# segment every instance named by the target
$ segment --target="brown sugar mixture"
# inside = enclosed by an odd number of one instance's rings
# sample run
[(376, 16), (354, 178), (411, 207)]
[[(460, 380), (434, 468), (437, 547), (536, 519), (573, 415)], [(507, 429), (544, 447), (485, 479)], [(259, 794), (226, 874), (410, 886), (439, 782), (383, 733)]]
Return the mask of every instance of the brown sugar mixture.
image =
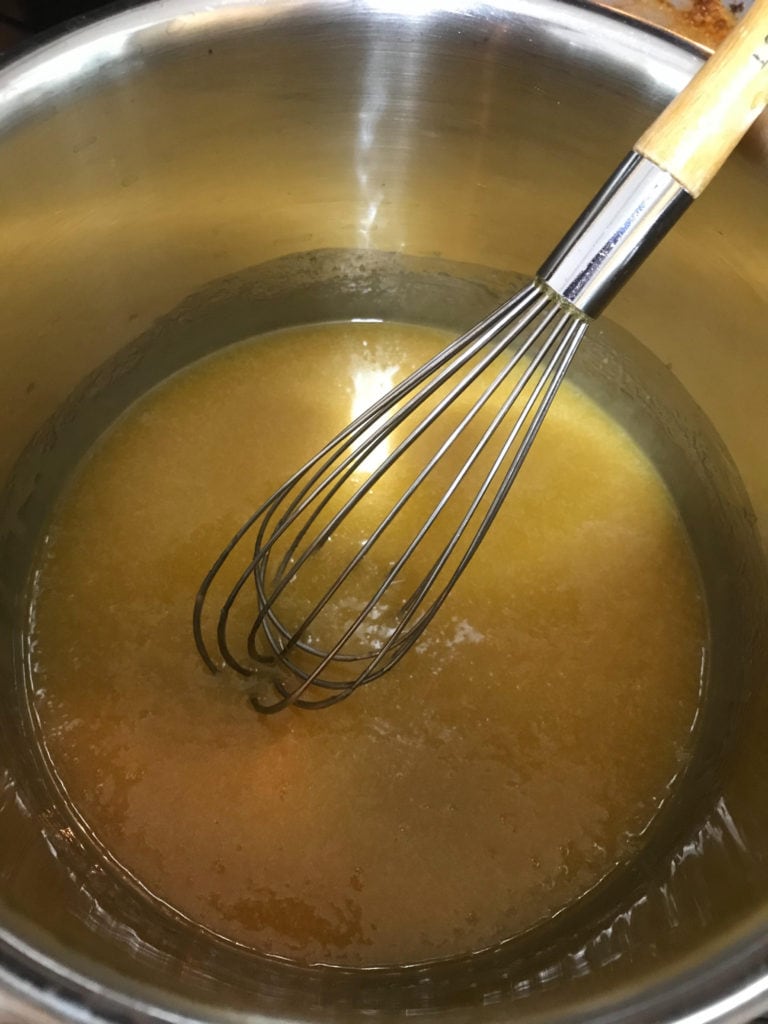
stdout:
[(331, 710), (260, 717), (248, 706), (246, 682), (230, 674), (209, 675), (191, 640), (191, 604), (202, 575), (235, 528), (296, 467), (351, 416), (361, 376), (383, 374), (398, 378), (446, 342), (437, 330), (399, 324), (349, 323), (291, 329), (233, 346), (171, 378), (132, 406), (85, 457), (55, 509), (36, 569), (30, 621), (33, 698), (42, 737), (71, 803), (114, 857), (152, 893), (201, 926), (252, 948), (303, 961), (353, 965), (409, 963), (477, 950), (520, 932), (574, 901), (635, 850), (688, 756), (700, 693), (706, 626), (696, 567), (675, 507), (652, 465), (618, 425), (573, 386), (564, 385), (507, 504), (478, 556), (418, 648), (391, 673)]

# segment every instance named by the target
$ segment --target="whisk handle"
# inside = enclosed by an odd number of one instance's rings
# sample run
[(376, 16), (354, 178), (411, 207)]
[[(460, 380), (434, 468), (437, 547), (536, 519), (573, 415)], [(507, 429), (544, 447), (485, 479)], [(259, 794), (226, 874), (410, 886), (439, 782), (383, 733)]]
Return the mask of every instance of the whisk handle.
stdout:
[(699, 196), (753, 122), (768, 103), (768, 0), (754, 0), (752, 7), (682, 92), (674, 99), (638, 140), (634, 149), (669, 173), (694, 197)]
[(537, 278), (587, 317), (597, 317), (709, 182), (768, 101), (768, 0), (755, 0), (751, 9), (699, 72), (648, 129), (540, 268)]

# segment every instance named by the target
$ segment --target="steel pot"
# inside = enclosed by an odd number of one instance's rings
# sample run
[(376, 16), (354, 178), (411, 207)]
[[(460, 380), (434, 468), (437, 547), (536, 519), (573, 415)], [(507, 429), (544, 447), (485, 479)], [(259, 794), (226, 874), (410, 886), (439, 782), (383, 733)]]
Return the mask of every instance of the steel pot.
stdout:
[[(272, 309), (307, 308), (317, 270), (298, 272), (290, 254), (304, 253), (353, 305), (361, 294), (398, 297), (372, 284), (396, 258), (438, 279), (446, 267), (492, 292), (510, 271), (530, 273), (654, 114), (695, 71), (703, 55), (691, 45), (615, 14), (564, 0), (516, 0), (471, 6), (420, 0), (156, 1), (55, 37), (0, 71), (0, 214), (3, 226), (0, 364), (0, 479), (7, 481), (0, 530), (2, 616), (0, 790), (0, 1007), (3, 1021), (248, 1022), (267, 1020), (387, 1021), (424, 1012), (449, 1021), (713, 1023), (746, 1021), (768, 1005), (768, 747), (763, 740), (768, 711), (764, 549), (768, 534), (767, 394), (768, 222), (765, 121), (759, 122), (721, 176), (612, 307), (611, 317), (672, 371), (731, 454), (733, 474), (724, 502), (723, 543), (710, 557), (722, 612), (719, 700), (707, 751), (649, 855), (618, 875), (596, 901), (489, 956), (404, 971), (336, 972), (266, 961), (184, 934), (90, 859), (41, 789), (24, 720), (13, 628), (23, 597), (25, 559), (46, 502), (47, 466), (64, 422), (56, 409), (86, 409), (95, 423), (104, 380), (138, 362), (137, 336), (168, 369), (198, 353), (202, 324), (213, 305), (235, 337), (255, 295), (244, 268), (271, 267), (258, 275), (264, 327)], [(295, 292), (279, 291), (282, 266)]]

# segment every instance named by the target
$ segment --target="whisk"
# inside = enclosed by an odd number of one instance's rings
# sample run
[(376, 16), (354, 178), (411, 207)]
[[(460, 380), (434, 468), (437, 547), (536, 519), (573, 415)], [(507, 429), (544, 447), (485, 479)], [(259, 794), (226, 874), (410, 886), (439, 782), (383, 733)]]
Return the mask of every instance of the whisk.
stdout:
[[(692, 81), (647, 130), (546, 261), (532, 283), (386, 393), (328, 443), (252, 514), (227, 544), (203, 580), (195, 601), (193, 627), (197, 649), (212, 672), (223, 663), (242, 675), (256, 677), (250, 700), (258, 711), (272, 714), (291, 705), (308, 709), (328, 708), (391, 669), (416, 645), (479, 548), (521, 468), (587, 328), (707, 184), (768, 101), (768, 0), (759, 0)], [(221, 588), (223, 594), (215, 621), (213, 647), (206, 641), (207, 605)]]

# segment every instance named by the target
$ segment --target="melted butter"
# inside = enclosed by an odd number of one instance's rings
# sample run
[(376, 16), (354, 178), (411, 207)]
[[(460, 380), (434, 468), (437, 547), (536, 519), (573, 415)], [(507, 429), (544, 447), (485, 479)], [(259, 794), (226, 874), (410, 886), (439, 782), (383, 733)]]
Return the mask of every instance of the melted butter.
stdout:
[(193, 648), (190, 605), (202, 574), (233, 530), (286, 475), (350, 417), (356, 375), (368, 368), (405, 373), (446, 342), (438, 331), (402, 325), (336, 324), (285, 331), (228, 349), (170, 379), (133, 406), (87, 455), (58, 504), (38, 564), (33, 613), (34, 689), (42, 736), (70, 800), (111, 854), (149, 890), (198, 924), (255, 949), (301, 960), (360, 965), (412, 962), (476, 950), (509, 937), (568, 905), (634, 852), (688, 755), (698, 702), (705, 619), (696, 570), (678, 514), (654, 469), (623, 431), (574, 387), (564, 385), (508, 503), (479, 555), (415, 652), (388, 675), (330, 711), (261, 718), (250, 710), (241, 680), (207, 674)]

